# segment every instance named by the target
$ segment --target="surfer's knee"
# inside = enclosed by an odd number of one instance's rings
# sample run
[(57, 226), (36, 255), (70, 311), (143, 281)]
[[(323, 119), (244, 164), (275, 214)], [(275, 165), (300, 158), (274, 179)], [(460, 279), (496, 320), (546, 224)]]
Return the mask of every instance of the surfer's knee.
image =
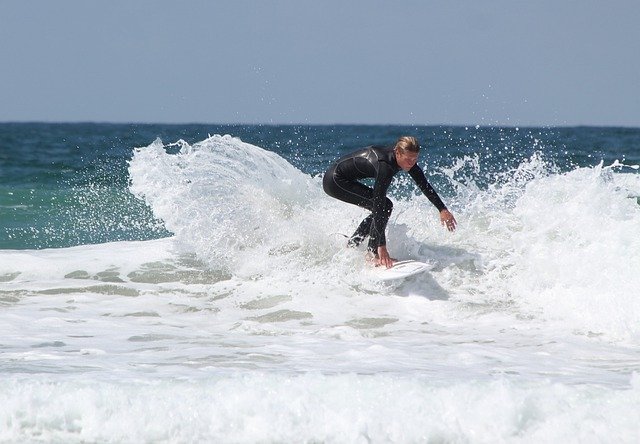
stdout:
[(334, 175), (333, 170), (329, 170), (324, 174), (323, 179), (323, 189), (325, 193), (332, 197), (335, 197), (334, 186)]

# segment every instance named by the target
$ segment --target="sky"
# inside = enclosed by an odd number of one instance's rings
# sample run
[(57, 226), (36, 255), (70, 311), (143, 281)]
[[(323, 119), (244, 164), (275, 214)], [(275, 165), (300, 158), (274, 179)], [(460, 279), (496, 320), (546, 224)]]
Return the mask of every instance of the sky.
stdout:
[(289, 0), (170, 1), (164, 0), (0, 0), (0, 121), (66, 121), (190, 123), (482, 125), (532, 126), (596, 125), (640, 127), (640, 1), (498, 0), (473, 1)]

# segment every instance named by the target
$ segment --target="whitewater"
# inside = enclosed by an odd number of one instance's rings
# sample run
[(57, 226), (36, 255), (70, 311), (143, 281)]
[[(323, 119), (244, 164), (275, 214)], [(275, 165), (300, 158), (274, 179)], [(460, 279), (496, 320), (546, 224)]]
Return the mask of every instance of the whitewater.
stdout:
[(499, 173), (484, 171), (482, 154), (463, 156), (426, 173), (442, 176), (456, 197), (445, 200), (460, 225), (454, 234), (441, 227), (436, 210), (405, 175), (397, 180), (387, 238), (391, 256), (428, 262), (430, 272), (393, 284), (375, 282), (360, 250), (346, 248), (342, 233), (350, 233), (365, 214), (364, 210), (334, 200), (323, 194), (320, 175), (306, 174), (275, 153), (230, 136), (213, 135), (197, 143), (157, 141), (135, 150), (128, 166), (130, 192), (146, 204), (172, 236), (155, 240), (125, 241), (42, 250), (3, 250), (0, 256), (0, 442), (312, 442), (639, 442), (640, 438), (640, 180), (636, 165), (600, 163), (561, 171), (537, 152), (511, 169)]

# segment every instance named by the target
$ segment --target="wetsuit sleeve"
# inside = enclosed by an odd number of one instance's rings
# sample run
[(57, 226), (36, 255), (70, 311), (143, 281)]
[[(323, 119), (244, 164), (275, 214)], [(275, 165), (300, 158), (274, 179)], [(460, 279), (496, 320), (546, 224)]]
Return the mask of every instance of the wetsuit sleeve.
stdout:
[(386, 192), (393, 178), (393, 173), (387, 165), (381, 162), (379, 168), (375, 181), (373, 192), (373, 209), (372, 213), (373, 219), (373, 224), (371, 232), (373, 238), (374, 236), (379, 247), (380, 246), (386, 245), (386, 240), (385, 231), (388, 218), (387, 212), (391, 210), (386, 208), (387, 204)]
[(421, 168), (416, 164), (409, 170), (409, 174), (413, 179), (422, 192), (431, 202), (439, 211), (447, 208), (437, 193), (429, 183), (426, 178)]

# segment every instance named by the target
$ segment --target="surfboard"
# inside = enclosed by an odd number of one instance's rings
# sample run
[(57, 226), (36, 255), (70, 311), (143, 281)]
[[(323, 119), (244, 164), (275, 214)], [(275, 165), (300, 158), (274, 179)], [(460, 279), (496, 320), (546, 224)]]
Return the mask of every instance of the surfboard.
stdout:
[(382, 266), (374, 268), (373, 272), (376, 279), (383, 281), (389, 281), (403, 279), (428, 271), (430, 267), (429, 265), (423, 262), (412, 260), (402, 260), (394, 263), (393, 267), (389, 268), (388, 269)]

